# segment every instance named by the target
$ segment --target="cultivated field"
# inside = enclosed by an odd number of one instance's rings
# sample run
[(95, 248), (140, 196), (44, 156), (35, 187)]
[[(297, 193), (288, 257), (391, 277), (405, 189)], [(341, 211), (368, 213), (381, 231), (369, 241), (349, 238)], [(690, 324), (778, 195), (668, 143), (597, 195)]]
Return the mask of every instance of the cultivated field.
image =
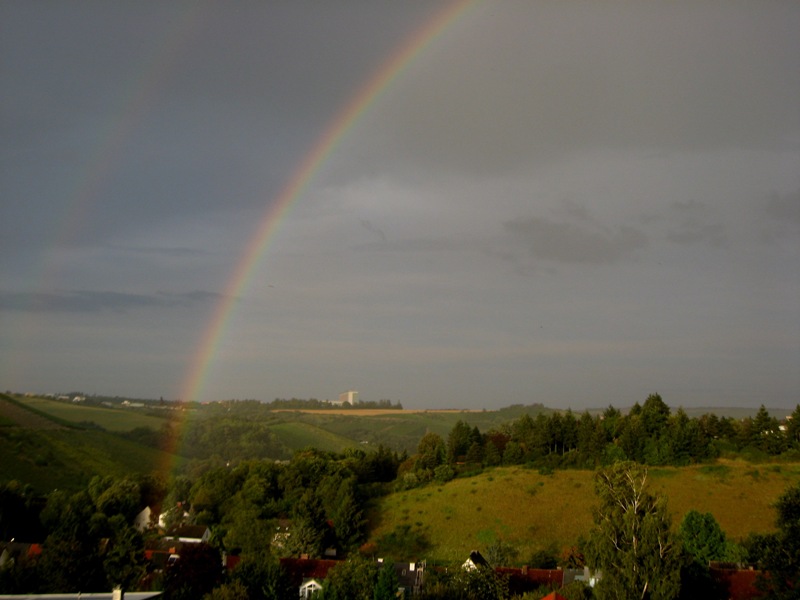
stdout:
[(338, 452), (346, 448), (359, 445), (352, 440), (307, 423), (297, 422), (286, 422), (270, 426), (270, 431), (274, 433), (280, 441), (292, 450), (298, 450), (309, 447), (313, 447), (321, 450)]
[[(109, 431), (129, 431), (138, 427), (148, 427), (157, 431), (166, 420), (145, 413), (138, 409), (132, 409), (90, 406), (38, 397), (29, 397), (15, 396), (14, 400), (35, 410), (60, 420), (76, 424), (87, 423), (93, 423)], [(35, 413), (16, 407), (18, 411), (28, 414), (28, 418), (19, 424), (24, 427), (41, 428), (45, 425), (40, 422), (36, 423), (30, 420)], [(4, 414), (15, 421), (15, 415), (10, 415), (5, 411), (8, 406), (15, 407), (11, 402), (0, 402), (0, 414)], [(54, 426), (51, 420), (50, 427)]]
[(53, 420), (19, 405), (4, 395), (0, 395), (0, 426), (14, 426), (32, 429), (61, 429), (64, 427)]

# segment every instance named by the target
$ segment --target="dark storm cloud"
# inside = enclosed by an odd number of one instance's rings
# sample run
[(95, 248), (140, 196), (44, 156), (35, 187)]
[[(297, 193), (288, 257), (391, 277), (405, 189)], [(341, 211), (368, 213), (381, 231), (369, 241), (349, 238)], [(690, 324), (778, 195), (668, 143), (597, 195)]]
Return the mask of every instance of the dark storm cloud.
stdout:
[(537, 217), (514, 219), (503, 224), (505, 230), (527, 246), (531, 256), (537, 259), (562, 263), (600, 264), (617, 262), (647, 245), (648, 241), (644, 233), (635, 228), (625, 225), (610, 230), (567, 222), (559, 222)]
[(777, 142), (786, 149), (796, 144), (787, 132), (800, 128), (800, 113), (795, 106), (800, 90), (794, 37), (800, 21), (790, 2), (772, 2), (769, 19), (760, 5), (737, 2), (712, 2), (659, 4), (508, 2), (501, 11), (490, 2), (476, 7), (482, 19), (456, 49), (447, 47), (431, 52), (436, 68), (427, 63), (409, 75), (415, 83), (398, 91), (392, 107), (395, 117), (370, 123), (383, 142), (357, 157), (362, 163), (390, 159), (411, 165), (416, 172), (426, 168), (471, 173), (502, 173), (535, 162), (549, 163), (586, 148), (631, 148), (667, 151), (706, 150), (723, 147), (771, 147)]
[(185, 293), (172, 293), (160, 292), (153, 294), (137, 294), (103, 291), (70, 290), (64, 291), (27, 293), (23, 292), (0, 292), (0, 309), (31, 312), (102, 313), (108, 312), (121, 313), (134, 309), (153, 308), (188, 308), (200, 305), (206, 305), (220, 299), (220, 294), (203, 291), (196, 291)]
[(104, 239), (191, 213), (194, 217), (266, 206), (337, 111), (410, 30), (422, 23), (436, 7), (419, 6), (413, 10), (393, 4), (358, 3), (357, 10), (327, 3), (244, 2), (234, 7), (219, 4), (168, 2), (153, 5), (92, 3), (84, 4), (5, 2), (0, 7), (2, 72), (0, 173), (5, 201), (0, 205), (0, 221), (14, 225), (0, 241), (3, 252), (32, 234), (57, 236), (64, 220), (75, 219), (71, 235), (60, 242), (85, 245), (87, 238)]
[[(212, 307), (231, 299), (213, 294), (229, 288), (258, 232), (269, 231), (215, 351), (203, 397), (326, 397), (363, 381), (363, 398), (390, 397), (417, 406), (487, 407), (540, 400), (562, 407), (632, 403), (658, 388), (672, 404), (724, 403), (727, 398), (792, 398), (798, 388), (797, 310), (800, 225), (797, 167), (800, 162), (800, 4), (791, 0), (678, 0), (670, 3), (508, 1), (472, 3), (400, 68), (350, 122), (279, 220), (266, 224), (275, 198), (364, 85), (450, 3), (281, 0), (118, 2), (0, 1), (0, 324), (0, 385), (12, 389), (97, 386), (107, 393), (177, 396)], [(684, 390), (720, 390), (700, 397)]]

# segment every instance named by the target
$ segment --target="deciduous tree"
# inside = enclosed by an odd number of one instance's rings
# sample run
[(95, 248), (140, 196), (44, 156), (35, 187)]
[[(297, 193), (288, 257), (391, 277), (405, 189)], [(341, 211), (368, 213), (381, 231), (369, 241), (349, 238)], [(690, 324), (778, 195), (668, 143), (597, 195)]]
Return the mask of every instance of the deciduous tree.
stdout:
[(763, 567), (768, 573), (765, 586), (768, 590), (770, 598), (778, 600), (795, 600), (800, 599), (800, 483), (786, 490), (776, 503), (778, 515), (776, 521), (777, 533), (773, 535), (773, 542), (766, 545)]
[(378, 573), (377, 563), (360, 557), (355, 557), (339, 563), (329, 571), (323, 586), (322, 599), (327, 600), (373, 600), (373, 595)]
[(678, 597), (680, 582), (680, 551), (674, 535), (670, 530), (670, 519), (664, 498), (652, 495), (646, 490), (647, 472), (644, 467), (630, 462), (621, 462), (598, 472), (595, 478), (595, 488), (600, 504), (594, 515), (595, 526), (587, 550), (587, 562), (592, 569), (601, 573), (601, 577), (595, 589), (598, 599), (621, 599), (664, 600)]
[(445, 445), (443, 439), (437, 433), (429, 432), (421, 438), (417, 448), (418, 454), (416, 465), (416, 469), (422, 469), (433, 470), (437, 466), (443, 463), (445, 458)]
[(391, 561), (385, 561), (379, 571), (373, 593), (373, 600), (392, 600), (397, 598), (399, 582), (393, 565)]
[(447, 440), (447, 458), (450, 463), (454, 463), (463, 460), (469, 449), (472, 442), (471, 437), (472, 430), (466, 422), (458, 420), (454, 425), (449, 434)]
[(679, 529), (683, 549), (693, 560), (702, 565), (707, 566), (710, 561), (727, 560), (731, 552), (725, 534), (712, 514), (708, 513), (703, 514), (691, 509), (684, 517)]

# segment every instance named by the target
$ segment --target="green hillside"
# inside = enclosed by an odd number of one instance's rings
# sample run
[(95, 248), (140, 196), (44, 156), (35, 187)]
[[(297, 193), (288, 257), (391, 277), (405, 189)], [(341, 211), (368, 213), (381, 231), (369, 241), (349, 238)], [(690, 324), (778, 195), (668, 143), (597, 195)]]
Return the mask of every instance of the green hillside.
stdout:
[(347, 448), (354, 447), (358, 444), (351, 438), (336, 434), (322, 428), (309, 423), (292, 421), (270, 426), (270, 431), (274, 433), (280, 442), (293, 451), (308, 447), (313, 447), (326, 451), (341, 452)]
[[(374, 541), (407, 525), (413, 533), (426, 537), (431, 547), (422, 558), (439, 563), (462, 562), (472, 549), (484, 549), (495, 540), (503, 540), (519, 549), (519, 562), (524, 563), (536, 551), (554, 547), (560, 552), (577, 543), (580, 535), (586, 536), (592, 527), (592, 511), (595, 501), (592, 470), (563, 470), (547, 476), (521, 466), (490, 469), (476, 476), (395, 493), (377, 500), (369, 515), (373, 529), (369, 538)], [(729, 536), (737, 540), (752, 532), (770, 532), (775, 519), (772, 504), (788, 486), (800, 482), (800, 464), (753, 465), (736, 460), (713, 465), (650, 469), (650, 490), (666, 494), (675, 527), (689, 509), (712, 513)]]
[(77, 424), (93, 423), (109, 431), (129, 431), (138, 427), (146, 427), (156, 430), (163, 425), (165, 419), (145, 413), (143, 409), (123, 408), (85, 405), (45, 398), (35, 397), (14, 396), (10, 399), (15, 402), (26, 406), (40, 413), (52, 416), (59, 420)]
[(357, 445), (366, 442), (366, 447), (374, 447), (381, 444), (393, 450), (414, 453), (421, 438), (428, 432), (436, 433), (446, 439), (456, 422), (460, 420), (484, 432), (501, 425), (524, 413), (534, 416), (540, 412), (553, 412), (537, 406), (523, 407), (519, 406), (497, 411), (409, 411), (362, 415), (322, 411), (314, 412), (276, 412), (284, 422), (299, 422), (306, 423), (350, 440)]
[(163, 452), (137, 444), (103, 431), (66, 429), (52, 430), (36, 430), (13, 427), (1, 427), (0, 432), (0, 481), (17, 480), (31, 485), (37, 492), (46, 493), (56, 488), (74, 490), (84, 488), (94, 475), (111, 475), (120, 476), (157, 472), (173, 464), (172, 456)]

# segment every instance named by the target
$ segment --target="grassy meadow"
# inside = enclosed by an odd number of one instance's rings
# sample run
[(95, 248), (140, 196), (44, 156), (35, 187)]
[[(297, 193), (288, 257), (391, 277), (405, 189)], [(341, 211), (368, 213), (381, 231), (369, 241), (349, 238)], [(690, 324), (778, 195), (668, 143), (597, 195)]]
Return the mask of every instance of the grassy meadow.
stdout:
[[(462, 562), (472, 549), (484, 549), (497, 539), (514, 545), (520, 552), (518, 561), (523, 564), (535, 551), (553, 548), (562, 551), (577, 543), (580, 536), (587, 536), (592, 526), (592, 511), (596, 504), (593, 483), (593, 470), (562, 470), (546, 476), (525, 467), (503, 467), (485, 471), (478, 475), (391, 494), (376, 501), (369, 514), (372, 542), (404, 525), (427, 537), (430, 544), (427, 558), (436, 563)], [(755, 465), (737, 461), (722, 461), (718, 464), (677, 468), (654, 468), (649, 471), (649, 490), (667, 495), (669, 508), (676, 528), (685, 514), (692, 509), (713, 514), (729, 537), (736, 540), (750, 533), (772, 531), (775, 515), (772, 504), (788, 486), (800, 482), (800, 464)]]

